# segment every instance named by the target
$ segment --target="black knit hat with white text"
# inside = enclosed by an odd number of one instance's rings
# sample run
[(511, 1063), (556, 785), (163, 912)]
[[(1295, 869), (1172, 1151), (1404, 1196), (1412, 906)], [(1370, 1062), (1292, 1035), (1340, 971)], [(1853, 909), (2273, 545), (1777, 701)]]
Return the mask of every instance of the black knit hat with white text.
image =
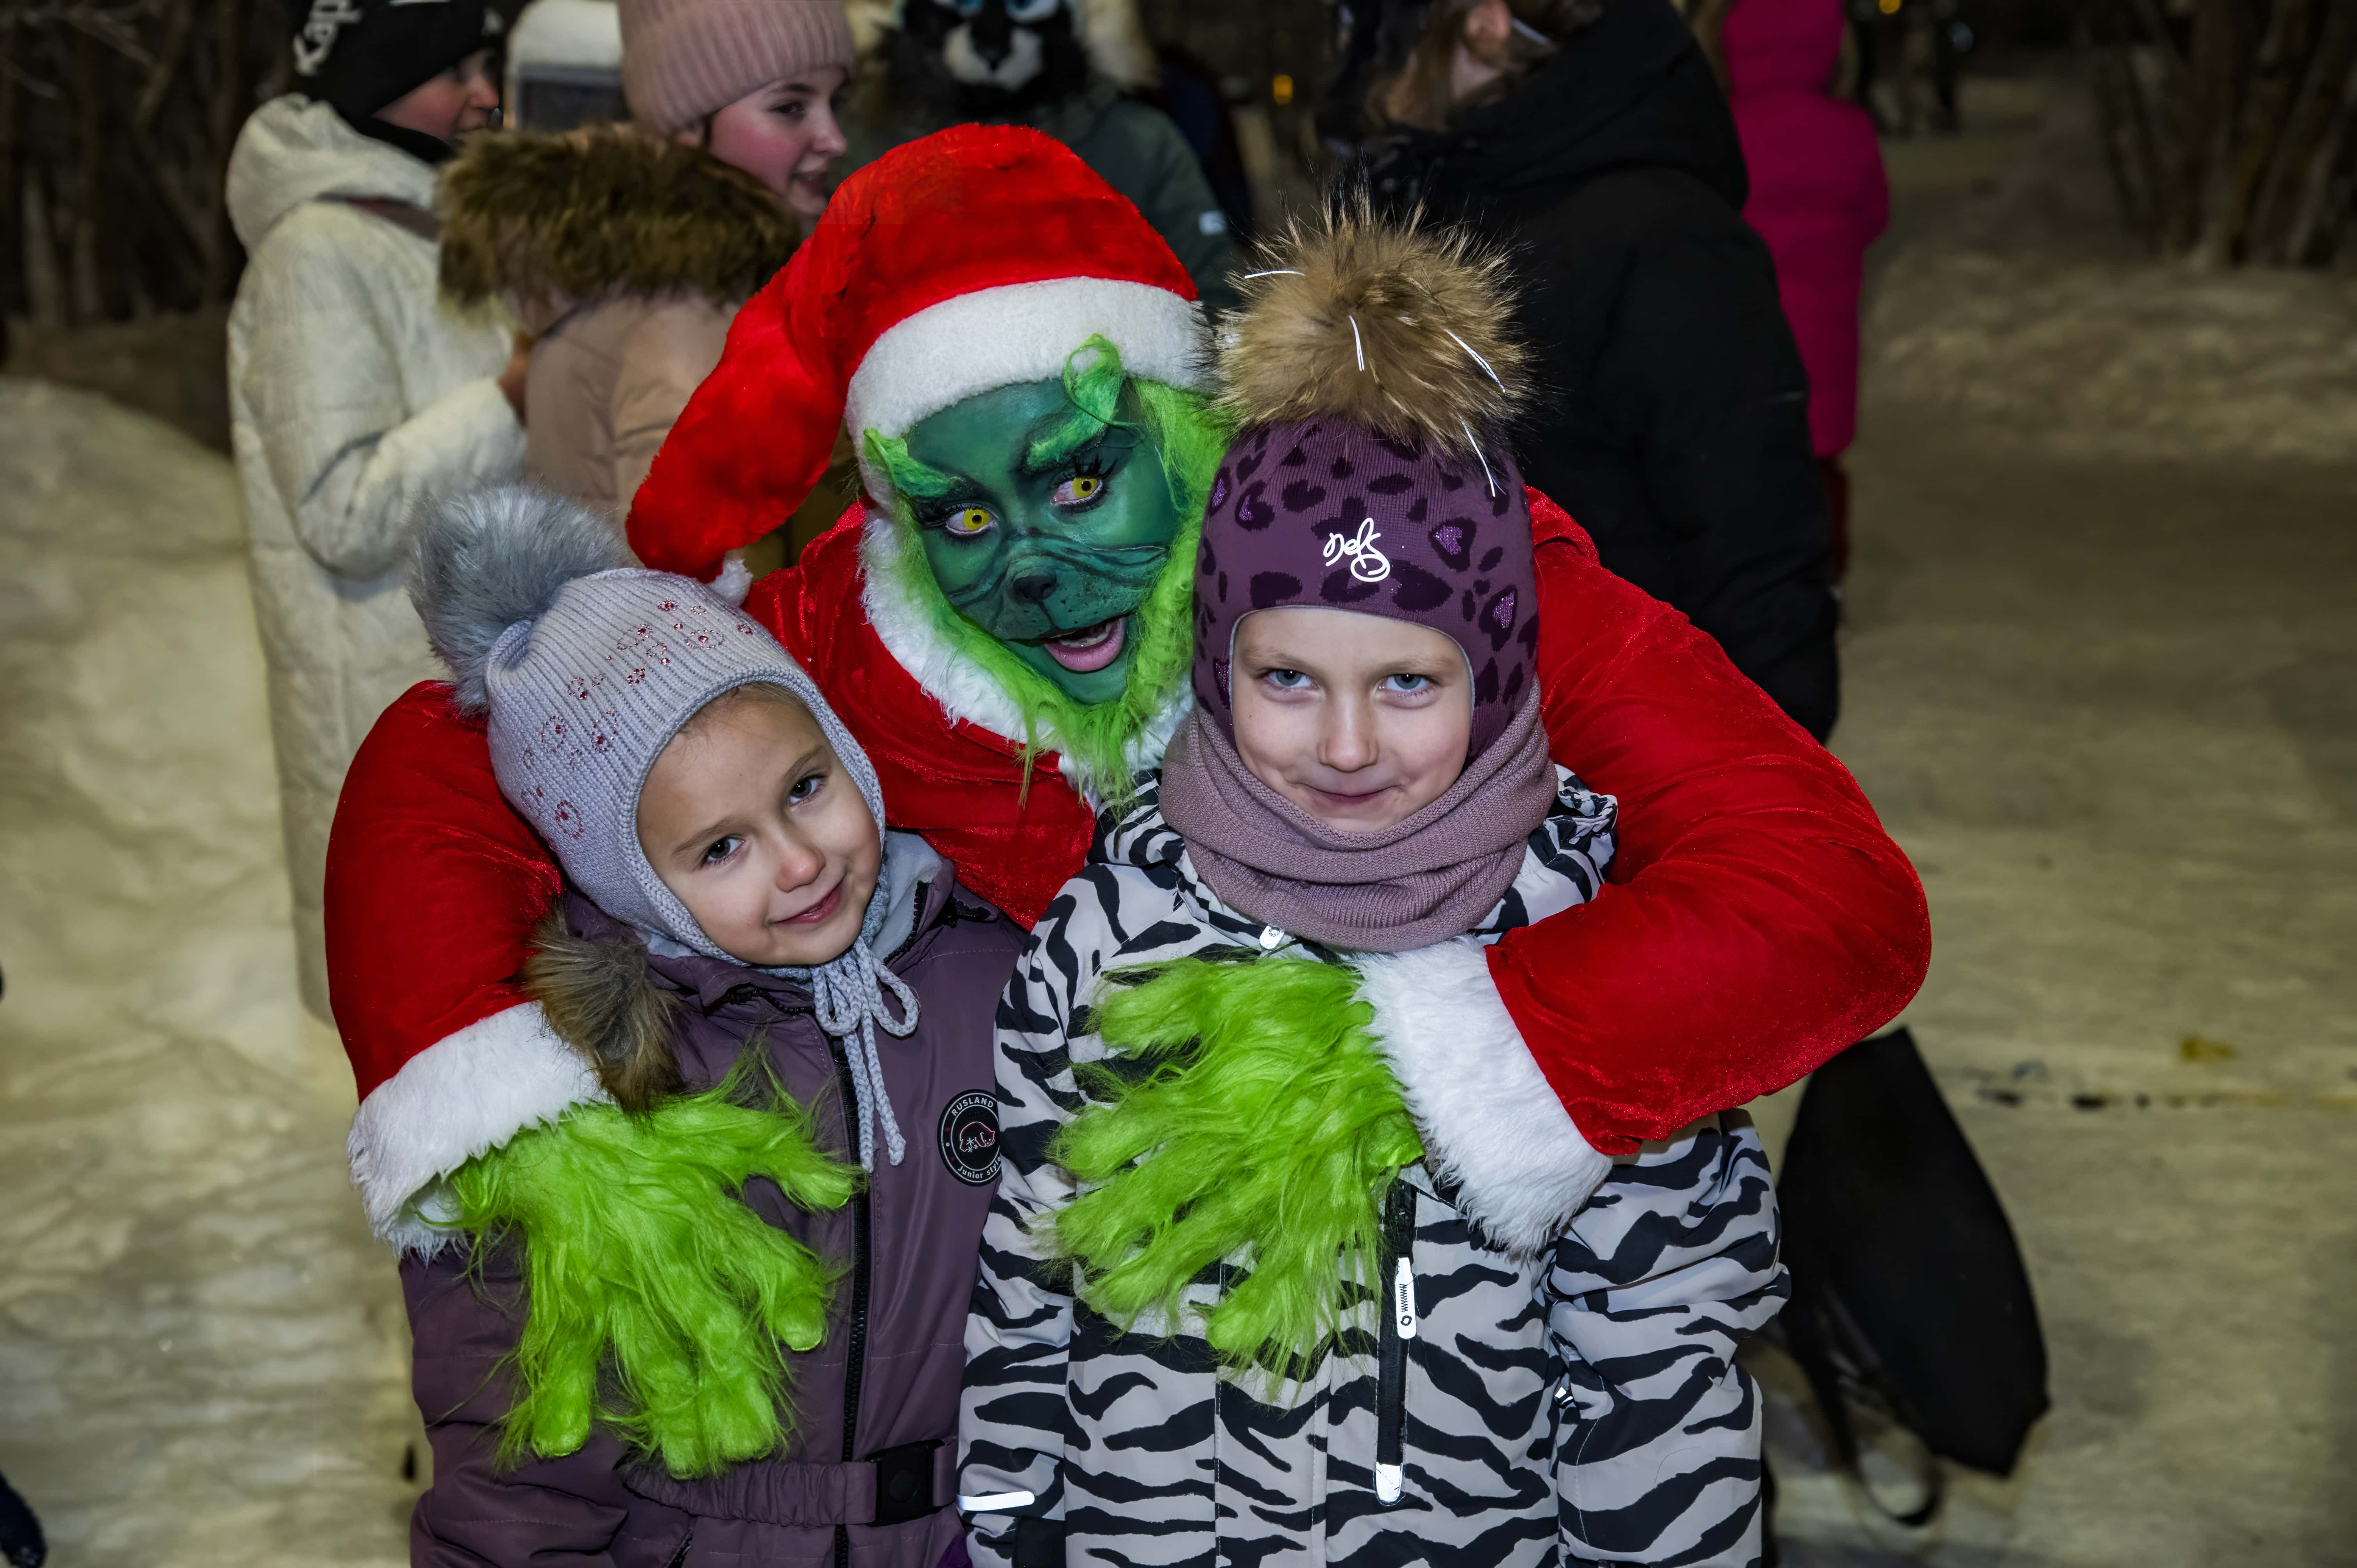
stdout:
[(433, 163), (448, 154), (422, 145), (438, 140), (412, 132), (399, 137), (381, 131), (377, 113), (468, 56), (495, 43), (501, 24), (482, 0), (299, 0), (292, 42), (296, 91), (330, 105), (353, 128), (393, 143)]

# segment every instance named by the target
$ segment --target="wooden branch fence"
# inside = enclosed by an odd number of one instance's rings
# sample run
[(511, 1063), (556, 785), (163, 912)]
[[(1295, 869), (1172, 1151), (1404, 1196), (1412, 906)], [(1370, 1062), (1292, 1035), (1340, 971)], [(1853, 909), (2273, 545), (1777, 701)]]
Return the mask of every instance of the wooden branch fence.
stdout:
[(221, 189), (229, 150), (250, 109), (282, 87), (286, 35), (277, 0), (0, 0), (0, 312), (55, 328), (218, 305), (232, 294), (242, 258), (226, 217)]
[(2092, 58), (2111, 170), (2128, 224), (2158, 251), (2210, 264), (2319, 265), (2333, 260), (2350, 226), (2357, 166), (2357, 0), (2078, 0), (2081, 37)]

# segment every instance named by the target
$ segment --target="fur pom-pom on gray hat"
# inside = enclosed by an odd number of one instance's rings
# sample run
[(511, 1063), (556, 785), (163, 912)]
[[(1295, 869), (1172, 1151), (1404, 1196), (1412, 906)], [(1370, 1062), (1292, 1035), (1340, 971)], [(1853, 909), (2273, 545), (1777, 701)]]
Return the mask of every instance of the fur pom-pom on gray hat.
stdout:
[[(527, 486), (484, 489), (430, 505), (418, 533), (409, 587), (432, 646), (451, 671), (460, 708), (486, 715), (490, 761), (504, 797), (554, 850), (568, 878), (601, 908), (654, 940), (732, 962), (654, 871), (638, 840), (637, 806), (644, 781), (671, 739), (705, 706), (737, 687), (763, 683), (785, 689), (807, 708), (884, 832), (884, 805), (872, 765), (807, 674), (741, 607), (750, 578), (737, 565), (714, 585), (637, 566), (608, 521), (562, 497)], [(903, 1143), (882, 1094), (874, 1031), (908, 1035), (917, 1020), (914, 994), (869, 951), (884, 912), (873, 897), (860, 937), (845, 954), (811, 971), (785, 971), (810, 982), (823, 1026), (848, 1042), (861, 1105), (876, 1104), (897, 1165)], [(866, 1116), (862, 1115), (863, 1164), (872, 1152)], [(888, 991), (900, 1005), (897, 1018), (882, 1000)]]

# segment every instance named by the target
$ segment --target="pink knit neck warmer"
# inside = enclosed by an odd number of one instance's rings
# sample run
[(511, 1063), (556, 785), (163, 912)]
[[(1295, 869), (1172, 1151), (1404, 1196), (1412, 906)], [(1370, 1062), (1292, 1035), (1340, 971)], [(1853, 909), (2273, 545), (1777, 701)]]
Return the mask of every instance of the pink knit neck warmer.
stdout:
[(1221, 898), (1241, 913), (1296, 935), (1335, 947), (1384, 952), (1412, 950), (1463, 934), (1478, 924), (1510, 886), (1522, 864), (1525, 838), (1542, 823), (1555, 799), (1556, 782), (1534, 687), (1508, 725), (1443, 795), (1400, 822), (1373, 834), (1347, 833), (1321, 823), (1251, 774), (1221, 725), (1198, 706), (1172, 739), (1164, 761), (1160, 802), (1163, 818), (1185, 839), (1195, 868)]

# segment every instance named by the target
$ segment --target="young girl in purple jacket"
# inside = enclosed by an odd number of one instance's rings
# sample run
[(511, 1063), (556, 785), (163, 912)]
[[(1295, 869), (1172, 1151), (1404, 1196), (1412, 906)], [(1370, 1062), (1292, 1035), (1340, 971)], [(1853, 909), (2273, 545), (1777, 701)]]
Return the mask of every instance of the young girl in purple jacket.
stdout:
[[(648, 1565), (781, 1561), (920, 1568), (963, 1556), (951, 1485), (964, 1319), (998, 1157), (991, 1020), (1020, 938), (916, 837), (887, 832), (873, 769), (808, 678), (726, 590), (633, 567), (604, 521), (546, 495), (511, 489), (444, 504), (424, 527), (411, 589), (463, 711), (483, 715), (501, 791), (557, 852), (569, 892), (544, 928), (523, 984), (572, 1058), (580, 1092), (555, 1120), (522, 1123), (450, 1175), (420, 1220), (427, 1239), (402, 1265), (415, 1350), (414, 1390), (433, 1443), (436, 1477), (412, 1520), (413, 1563)], [(479, 1118), (508, 1085), (451, 1083), (449, 1114)]]

